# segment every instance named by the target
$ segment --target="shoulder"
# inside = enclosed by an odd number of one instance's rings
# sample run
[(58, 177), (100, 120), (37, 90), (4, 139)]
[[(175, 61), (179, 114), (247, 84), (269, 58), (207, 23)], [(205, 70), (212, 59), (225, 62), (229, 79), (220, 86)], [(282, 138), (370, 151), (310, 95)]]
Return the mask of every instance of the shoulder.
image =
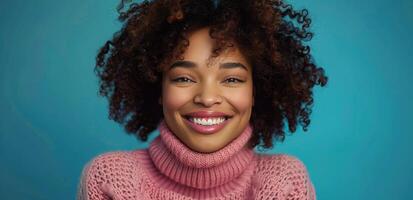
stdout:
[(258, 154), (258, 164), (256, 169), (256, 173), (261, 176), (267, 179), (272, 179), (276, 181), (279, 179), (287, 180), (292, 178), (298, 174), (309, 176), (308, 173), (307, 168), (303, 162), (295, 156), (287, 154)]
[(106, 152), (98, 155), (92, 158), (87, 162), (83, 168), (82, 173), (82, 175), (89, 174), (101, 174), (105, 173), (112, 172), (112, 173), (116, 171), (121, 170), (121, 168), (129, 168), (128, 164), (129, 165), (132, 166), (133, 161), (134, 163), (133, 157), (129, 151), (113, 151), (109, 152)]
[(257, 179), (257, 184), (262, 188), (270, 188), (271, 191), (278, 191), (277, 195), (283, 198), (288, 197), (297, 197), (297, 199), (315, 199), (315, 194), (314, 187), (310, 179), (310, 176), (304, 163), (297, 157), (292, 155), (284, 154), (259, 154), (258, 165), (256, 169)]
[(122, 170), (122, 168), (130, 168), (130, 167), (134, 161), (130, 151), (110, 151), (112, 152), (107, 152), (97, 155), (93, 157), (89, 160), (87, 162), (83, 167), (81, 175), (82, 178), (88, 181), (106, 182), (108, 181), (105, 179), (112, 178), (106, 175), (111, 173), (112, 177), (117, 172)]
[(263, 171), (274, 170), (286, 172), (286, 171), (295, 170), (307, 171), (307, 169), (305, 165), (300, 159), (295, 156), (287, 154), (258, 154), (259, 156), (259, 165), (260, 171)]
[(89, 199), (86, 197), (95, 196), (113, 196), (114, 190), (116, 190), (115, 186), (123, 185), (127, 185), (129, 186), (133, 185), (133, 178), (137, 160), (135, 155), (141, 152), (141, 150), (136, 150), (134, 151), (116, 151), (106, 152), (98, 155), (89, 160), (84, 166), (82, 170), (79, 184), (77, 190), (78, 190), (77, 199)]
[(134, 160), (133, 151), (113, 151), (109, 152), (106, 152), (98, 155), (94, 157), (87, 162), (86, 166), (93, 167), (99, 167), (104, 168), (115, 167), (121, 164), (129, 163), (130, 162), (134, 162)]
[(103, 153), (96, 156), (90, 159), (84, 166), (82, 171), (82, 175), (89, 174), (98, 174), (93, 177), (104, 176), (100, 179), (110, 178), (104, 174), (117, 175), (118, 172), (123, 174), (128, 173), (132, 173), (134, 168), (137, 166), (138, 160), (138, 154), (146, 153), (144, 149), (139, 150), (126, 151), (112, 151)]

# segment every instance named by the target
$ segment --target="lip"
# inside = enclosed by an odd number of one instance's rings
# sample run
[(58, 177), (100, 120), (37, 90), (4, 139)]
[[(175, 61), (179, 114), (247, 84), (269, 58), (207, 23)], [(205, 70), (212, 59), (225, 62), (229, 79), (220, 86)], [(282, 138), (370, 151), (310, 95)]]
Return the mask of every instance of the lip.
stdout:
[[(188, 118), (184, 117), (184, 122), (192, 129), (199, 133), (208, 135), (213, 134), (219, 131), (225, 127), (231, 119), (232, 118), (225, 118), (227, 119), (223, 122), (219, 124), (215, 125), (210, 125), (206, 126), (198, 124), (195, 123), (189, 120)], [(221, 116), (223, 116), (222, 114)]]

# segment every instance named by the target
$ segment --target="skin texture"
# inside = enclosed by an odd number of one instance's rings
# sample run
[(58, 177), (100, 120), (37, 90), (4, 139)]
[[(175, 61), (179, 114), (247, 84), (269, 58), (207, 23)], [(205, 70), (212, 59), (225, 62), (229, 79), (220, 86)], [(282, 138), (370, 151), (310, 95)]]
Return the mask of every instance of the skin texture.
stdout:
[[(164, 117), (166, 122), (172, 131), (180, 140), (190, 148), (195, 151), (206, 153), (214, 152), (222, 148), (241, 134), (248, 124), (251, 117), (253, 102), (253, 92), (252, 69), (250, 65), (236, 46), (228, 49), (217, 57), (211, 59), (214, 41), (209, 34), (209, 28), (206, 27), (195, 31), (188, 38), (190, 44), (183, 55), (183, 61), (194, 62), (196, 66), (188, 68), (179, 65), (171, 69), (167, 67), (163, 70), (162, 89), (162, 101)], [(197, 132), (184, 122), (183, 114), (200, 110), (217, 111), (225, 113), (232, 116), (228, 124), (221, 130), (213, 134), (207, 135)], [(222, 63), (242, 63), (247, 69), (241, 67), (231, 68), (219, 68)]]

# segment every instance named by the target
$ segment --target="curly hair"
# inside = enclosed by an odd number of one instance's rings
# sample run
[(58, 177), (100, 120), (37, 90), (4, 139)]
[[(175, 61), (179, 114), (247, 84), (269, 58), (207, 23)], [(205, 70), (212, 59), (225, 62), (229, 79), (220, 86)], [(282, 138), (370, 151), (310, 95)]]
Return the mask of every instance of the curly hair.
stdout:
[(304, 131), (308, 129), (313, 102), (313, 94), (312, 90), (315, 85), (325, 86), (328, 79), (324, 74), (324, 69), (316, 65), (310, 53), (310, 47), (306, 44), (314, 35), (309, 30), (311, 22), (306, 9), (298, 10), (280, 0), (156, 0), (137, 3), (129, 0), (121, 0), (117, 9), (119, 13), (118, 20), (123, 23), (122, 28), (114, 34), (112, 39), (107, 41), (100, 50), (96, 58), (95, 72), (99, 79), (99, 94), (109, 99), (109, 118), (121, 124), (128, 134), (132, 134), (146, 142), (149, 134), (156, 129), (163, 116), (162, 106), (157, 103), (161, 93), (162, 68), (174, 59), (182, 59), (182, 55), (189, 45), (188, 32), (204, 27), (210, 27), (210, 35), (215, 41), (213, 56), (217, 56), (224, 50), (232, 46), (234, 42), (240, 47), (240, 51), (247, 57), (253, 67), (254, 93), (255, 102), (250, 121), (254, 128), (250, 143), (251, 147), (259, 146), (265, 148), (273, 148), (273, 139), (283, 142), (286, 134), (284, 128), (286, 122), (291, 133), (295, 132), (298, 125), (301, 125)]

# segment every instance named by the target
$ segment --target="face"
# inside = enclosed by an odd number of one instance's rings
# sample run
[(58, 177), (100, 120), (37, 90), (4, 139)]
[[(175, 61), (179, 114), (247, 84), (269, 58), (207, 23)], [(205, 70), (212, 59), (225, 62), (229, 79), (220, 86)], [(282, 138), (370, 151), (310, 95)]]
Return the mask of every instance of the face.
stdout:
[(191, 33), (188, 38), (190, 43), (183, 55), (183, 60), (176, 60), (163, 70), (162, 91), (161, 101), (163, 108), (164, 119), (170, 129), (186, 146), (195, 151), (205, 153), (210, 153), (221, 149), (241, 134), (248, 124), (250, 119), (253, 103), (253, 91), (252, 68), (236, 46), (222, 53), (217, 57), (211, 59), (213, 44), (213, 40), (209, 35), (209, 28), (202, 28)]

